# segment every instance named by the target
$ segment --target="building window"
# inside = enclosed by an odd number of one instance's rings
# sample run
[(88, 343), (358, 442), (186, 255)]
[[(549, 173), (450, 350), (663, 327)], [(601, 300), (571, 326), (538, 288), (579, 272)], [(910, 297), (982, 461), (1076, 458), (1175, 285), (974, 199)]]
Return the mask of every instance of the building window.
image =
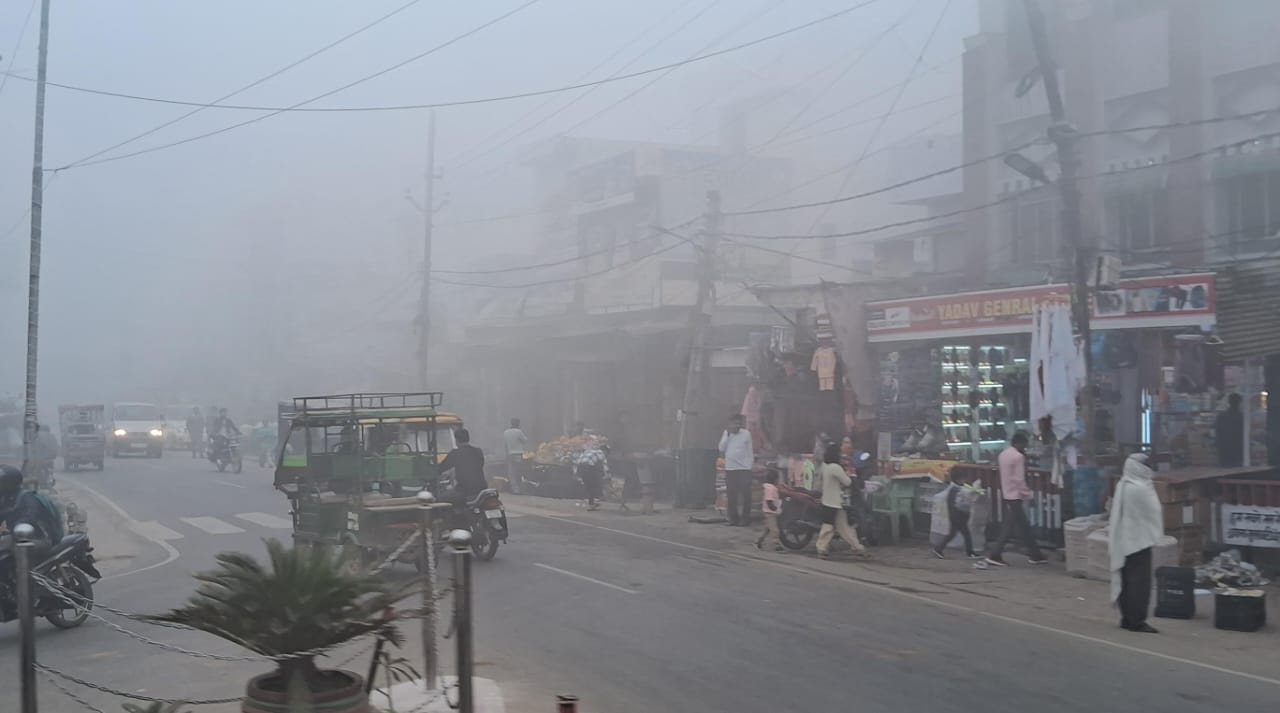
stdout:
[(1221, 249), (1231, 253), (1237, 250), (1251, 251), (1250, 244), (1280, 233), (1280, 166), (1227, 176), (1218, 180), (1216, 193), (1218, 233), (1209, 249)]
[(1030, 264), (1046, 262), (1056, 262), (1063, 257), (1062, 243), (1060, 237), (1060, 200), (1050, 189), (1034, 189), (1025, 196), (1012, 203), (1010, 232), (1012, 262), (1019, 264)]
[(1154, 249), (1167, 244), (1169, 228), (1168, 219), (1168, 191), (1163, 185), (1114, 191), (1107, 194), (1104, 199), (1105, 229), (1109, 248), (1117, 249), (1123, 257)]

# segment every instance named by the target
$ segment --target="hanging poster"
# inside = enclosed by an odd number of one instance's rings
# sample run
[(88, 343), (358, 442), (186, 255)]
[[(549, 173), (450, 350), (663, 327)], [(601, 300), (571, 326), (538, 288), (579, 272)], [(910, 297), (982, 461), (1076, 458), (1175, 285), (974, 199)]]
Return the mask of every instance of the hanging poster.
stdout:
[(1223, 504), (1221, 508), (1221, 518), (1224, 544), (1238, 546), (1280, 548), (1280, 508), (1268, 507), (1231, 505)]

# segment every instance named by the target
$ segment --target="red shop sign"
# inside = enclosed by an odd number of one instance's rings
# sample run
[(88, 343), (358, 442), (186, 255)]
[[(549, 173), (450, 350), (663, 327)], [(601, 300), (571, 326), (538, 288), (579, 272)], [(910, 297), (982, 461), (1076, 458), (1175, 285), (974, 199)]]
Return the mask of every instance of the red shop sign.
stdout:
[[(869, 341), (965, 337), (1030, 332), (1035, 305), (1047, 299), (1069, 299), (1070, 287), (1064, 283), (946, 295), (872, 302), (867, 304), (867, 328)], [(1115, 290), (1098, 290), (1093, 301), (1094, 326), (1099, 329), (1206, 326), (1213, 324), (1215, 303), (1214, 277), (1211, 273), (1123, 279)]]

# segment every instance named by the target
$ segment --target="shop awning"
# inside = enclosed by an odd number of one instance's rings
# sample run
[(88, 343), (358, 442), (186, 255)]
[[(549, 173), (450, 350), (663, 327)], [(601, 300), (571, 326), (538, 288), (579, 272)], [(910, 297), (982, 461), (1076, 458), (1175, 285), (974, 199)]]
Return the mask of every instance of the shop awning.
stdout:
[(1223, 342), (1222, 350), (1225, 357), (1231, 360), (1280, 354), (1280, 300), (1280, 259), (1260, 259), (1244, 265), (1233, 266), (1218, 272), (1218, 302), (1217, 331)]

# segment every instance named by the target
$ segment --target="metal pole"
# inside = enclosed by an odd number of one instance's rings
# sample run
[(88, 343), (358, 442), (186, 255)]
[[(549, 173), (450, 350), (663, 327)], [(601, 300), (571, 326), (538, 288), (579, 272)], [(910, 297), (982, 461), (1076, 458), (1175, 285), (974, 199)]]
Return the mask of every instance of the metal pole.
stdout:
[(424, 391), (429, 388), (428, 365), (429, 361), (428, 354), (430, 334), (430, 292), (432, 265), (434, 213), (436, 209), (434, 197), (436, 116), (434, 110), (429, 113), (427, 153), (427, 169), (425, 186), (424, 215), (424, 245), (422, 285), (420, 296), (419, 317), (420, 321), (419, 362), (419, 372), (420, 386)]
[(422, 630), (424, 665), (424, 687), (429, 692), (436, 689), (438, 680), (438, 655), (436, 629), (435, 557), (433, 531), (433, 511), (434, 495), (424, 489), (417, 496), (421, 506), (421, 514), (419, 528), (420, 537), (418, 559), (419, 570), (423, 577), (422, 605), (425, 611), (422, 620)]
[(557, 713), (576, 713), (579, 700), (578, 697), (570, 695), (559, 695), (557, 698)]
[(1031, 39), (1034, 47), (1051, 117), (1048, 137), (1055, 143), (1060, 167), (1060, 177), (1057, 183), (1061, 194), (1063, 228), (1072, 256), (1072, 305), (1077, 334), (1083, 342), (1084, 387), (1080, 395), (1082, 427), (1081, 446), (1084, 465), (1096, 466), (1095, 426), (1095, 405), (1091, 345), (1091, 305), (1089, 277), (1094, 251), (1091, 238), (1087, 239), (1082, 225), (1080, 192), (1077, 183), (1080, 162), (1075, 149), (1077, 133), (1067, 120), (1058, 82), (1057, 69), (1050, 50), (1043, 12), (1037, 0), (1024, 0)]
[(21, 713), (37, 713), (37, 693), (35, 677), (36, 654), (35, 650), (34, 607), (30, 573), (30, 554), (34, 544), (32, 540), (35, 533), (34, 528), (30, 525), (24, 523), (14, 527), (16, 594), (20, 626), (20, 677)]
[(23, 449), (24, 471), (29, 472), (33, 462), (33, 449), (37, 434), (35, 430), (37, 421), (37, 373), (40, 276), (43, 204), (43, 150), (50, 0), (42, 0), (39, 36), (32, 171), (30, 224), (28, 311)]
[(715, 256), (719, 239), (721, 199), (719, 190), (712, 190), (707, 192), (707, 209), (705, 214), (701, 247), (694, 245), (698, 252), (698, 288), (689, 322), (690, 350), (689, 362), (686, 377), (686, 387), (682, 401), (678, 439), (679, 467), (682, 480), (687, 483), (690, 476), (690, 464), (686, 453), (691, 416), (696, 416), (700, 410), (698, 404), (703, 392), (701, 382), (705, 374), (705, 341), (710, 324), (709, 303), (714, 303)]
[(472, 620), (471, 605), (471, 552), (470, 548), (471, 534), (465, 530), (458, 529), (452, 531), (449, 536), (449, 542), (453, 546), (454, 566), (454, 609), (457, 662), (456, 666), (460, 713), (474, 713), (473, 682)]

